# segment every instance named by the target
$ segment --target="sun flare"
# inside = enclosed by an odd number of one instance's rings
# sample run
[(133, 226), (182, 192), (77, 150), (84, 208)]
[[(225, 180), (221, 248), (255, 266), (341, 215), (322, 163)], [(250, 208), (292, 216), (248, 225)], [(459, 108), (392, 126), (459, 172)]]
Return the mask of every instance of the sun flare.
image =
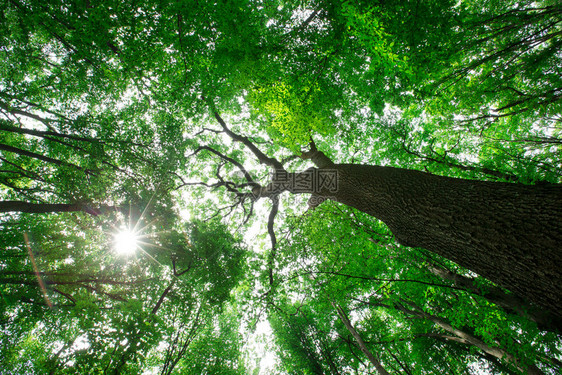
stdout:
[(115, 235), (114, 240), (114, 247), (116, 252), (121, 255), (132, 255), (137, 250), (139, 238), (138, 238), (137, 234), (129, 230), (122, 230)]

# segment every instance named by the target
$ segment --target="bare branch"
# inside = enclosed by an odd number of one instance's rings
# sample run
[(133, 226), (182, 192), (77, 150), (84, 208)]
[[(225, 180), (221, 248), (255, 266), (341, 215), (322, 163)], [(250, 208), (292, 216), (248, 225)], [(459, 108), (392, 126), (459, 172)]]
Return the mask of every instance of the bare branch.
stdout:
[(201, 151), (206, 150), (218, 156), (222, 159), (234, 165), (243, 173), (246, 180), (253, 186), (259, 186), (259, 185), (241, 163), (234, 159), (225, 155), (209, 146), (199, 146), (190, 156), (195, 155)]
[(300, 32), (310, 25), (310, 24), (318, 14), (320, 10), (321, 9), (316, 9), (311, 13), (307, 19), (303, 21), (300, 25), (294, 28), (285, 34), (280, 44), (280, 45), (284, 45), (287, 41), (291, 37), (296, 33)]
[(421, 160), (424, 160), (428, 162), (441, 164), (464, 171), (480, 173), (490, 176), (497, 179), (502, 179), (515, 182), (519, 181), (519, 177), (512, 174), (499, 171), (484, 167), (460, 164), (456, 160), (451, 158), (446, 155), (446, 152), (442, 155), (438, 153), (431, 147), (430, 149), (433, 155), (424, 155), (411, 149), (407, 143), (407, 138), (406, 134), (395, 129), (391, 130), (402, 138), (401, 147), (407, 153)]
[(214, 116), (221, 126), (226, 134), (234, 140), (242, 143), (254, 154), (260, 163), (265, 164), (272, 167), (276, 170), (284, 170), (283, 165), (277, 159), (268, 157), (260, 150), (255, 146), (249, 138), (235, 133), (230, 130), (227, 126), (225, 122), (217, 112), (213, 109), (213, 114)]
[(162, 304), (166, 296), (168, 295), (172, 288), (175, 284), (177, 279), (174, 278), (170, 284), (168, 286), (163, 292), (155, 305), (151, 312), (151, 314), (155, 315), (158, 311)]
[(381, 278), (365, 276), (347, 274), (339, 272), (333, 271), (306, 271), (294, 275), (286, 279), (286, 281), (301, 277), (305, 275), (312, 275), (325, 274), (344, 277), (352, 279), (368, 280), (388, 283), (389, 282), (406, 282), (417, 283), (430, 286), (441, 287), (449, 289), (459, 290), (465, 292), (475, 294), (472, 291), (462, 287), (454, 286), (443, 284), (436, 283), (413, 279), (405, 279), (385, 278)]
[(228, 214), (227, 212), (223, 217), (228, 217), (241, 202), (239, 198), (236, 202), (231, 205), (225, 206), (220, 208), (211, 216), (204, 220), (205, 221), (207, 222), (213, 219), (219, 215), (220, 215), (222, 211), (228, 210)]
[(74, 305), (76, 304), (76, 299), (69, 294), (61, 291), (58, 288), (54, 287), (53, 286), (52, 290), (63, 296), (68, 300)]
[(127, 302), (127, 299), (123, 297), (117, 293), (112, 293), (106, 292), (99, 288), (91, 286), (92, 285), (82, 285), (84, 288), (92, 292), (96, 292), (100, 294), (105, 295), (111, 299), (112, 300), (123, 302)]
[[(16, 100), (23, 103), (29, 107), (37, 108), (43, 112), (48, 113), (57, 117), (61, 119), (60, 121), (65, 121), (70, 123), (71, 119), (57, 112), (52, 111), (39, 104), (28, 101), (16, 96), (9, 94), (5, 92), (0, 92), (0, 96), (6, 97), (12, 100)], [(53, 63), (45, 60), (38, 57), (32, 56), (32, 57), (44, 62), (54, 67), (60, 68), (60, 66)]]
[(141, 147), (146, 149), (148, 147), (146, 145), (129, 141), (122, 141), (110, 139), (103, 139), (79, 136), (79, 135), (66, 134), (54, 131), (44, 131), (19, 127), (11, 126), (4, 123), (0, 123), (0, 130), (12, 132), (14, 133), (25, 134), (43, 138), (53, 140), (53, 139), (47, 137), (55, 137), (90, 143), (108, 145), (108, 142), (112, 142), (119, 143)]
[(270, 212), (268, 223), (268, 232), (270, 237), (271, 243), (271, 250), (269, 258), (269, 280), (271, 286), (274, 282), (273, 276), (273, 272), (274, 260), (276, 253), (276, 249), (277, 241), (274, 228), (274, 221), (279, 209), (279, 200), (277, 196), (272, 197), (272, 204), (273, 202), (272, 208)]
[(379, 375), (390, 375), (382, 365), (378, 358), (374, 356), (370, 350), (367, 347), (364, 341), (361, 336), (356, 330), (353, 326), (348, 317), (341, 306), (336, 304), (332, 302), (332, 304), (336, 310), (338, 316), (344, 325), (355, 339), (361, 351), (366, 355), (369, 360), (375, 367)]
[(6, 104), (2, 102), (0, 102), (0, 108), (13, 115), (19, 115), (27, 117), (33, 119), (42, 123), (49, 128), (51, 128), (50, 123), (54, 120), (47, 119), (31, 113), (18, 109), (10, 107)]
[(204, 127), (201, 131), (197, 132), (194, 136), (198, 136), (206, 131), (215, 133), (216, 134), (224, 133), (225, 132), (221, 130), (217, 130)]

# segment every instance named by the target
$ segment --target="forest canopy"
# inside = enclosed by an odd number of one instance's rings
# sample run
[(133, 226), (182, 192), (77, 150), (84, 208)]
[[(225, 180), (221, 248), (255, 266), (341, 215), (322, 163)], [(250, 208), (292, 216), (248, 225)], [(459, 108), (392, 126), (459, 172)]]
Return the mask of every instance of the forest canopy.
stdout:
[(5, 374), (480, 374), (556, 374), (562, 371), (562, 45), (562, 6), (556, 1), (475, 0), (471, 1), (255, 0), (207, 1), (103, 0), (0, 0), (0, 367)]

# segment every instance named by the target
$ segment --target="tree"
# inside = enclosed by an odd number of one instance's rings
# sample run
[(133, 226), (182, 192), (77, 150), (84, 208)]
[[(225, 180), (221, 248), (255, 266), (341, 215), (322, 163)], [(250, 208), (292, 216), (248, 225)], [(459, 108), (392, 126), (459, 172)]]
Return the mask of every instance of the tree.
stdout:
[[(3, 243), (14, 252), (13, 256), (4, 255), (3, 261), (7, 268), (0, 271), (0, 286), (3, 297), (1, 308), (3, 330), (9, 333), (0, 340), (3, 370), (62, 374), (79, 372), (137, 373), (153, 367), (166, 374), (179, 366), (205, 366), (208, 357), (212, 352), (223, 359), (232, 373), (243, 373), (243, 364), (239, 362), (240, 340), (234, 306), (230, 302), (230, 292), (244, 276), (244, 251), (237, 240), (224, 231), (224, 226), (216, 223), (191, 223), (182, 234), (174, 230), (156, 236), (151, 228), (144, 228), (153, 235), (143, 237), (143, 253), (126, 260), (109, 249), (105, 233), (91, 224), (81, 227), (88, 219), (101, 221), (100, 218), (39, 217), (30, 214), (10, 226), (5, 221), (2, 235)], [(30, 231), (29, 257), (16, 256), (21, 230)], [(221, 346), (199, 344), (228, 339), (231, 344), (219, 353)], [(167, 344), (164, 351), (156, 348), (163, 342)], [(164, 224), (161, 220), (150, 224), (158, 226)], [(220, 322), (220, 330), (216, 331), (216, 322)], [(30, 257), (33, 261), (33, 267), (27, 262)], [(60, 233), (73, 230), (72, 235)]]
[[(196, 359), (215, 349), (191, 335), (201, 331), (218, 339), (234, 340), (236, 319), (220, 311), (230, 293), (230, 267), (190, 248), (184, 234), (199, 235), (181, 223), (176, 211), (193, 218), (219, 218), (235, 231), (259, 226), (257, 214), (268, 207), (270, 249), (255, 255), (253, 272), (254, 302), (289, 309), (295, 293), (282, 284), (287, 245), (279, 230), (297, 231), (312, 244), (327, 238), (325, 252), (306, 260), (319, 268), (305, 271), (325, 281), (344, 311), (353, 311), (354, 303), (389, 283), (403, 287), (382, 288), (450, 322), (455, 329), (471, 328), (489, 348), (505, 336), (522, 343), (525, 351), (508, 350), (516, 359), (549, 369), (544, 353), (556, 352), (555, 335), (540, 332), (529, 317), (555, 332), (560, 318), (560, 221), (562, 167), (560, 159), (560, 5), (545, 0), (529, 5), (514, 1), (424, 2), (405, 0), (386, 2), (309, 0), (296, 2), (240, 0), (226, 2), (158, 1), (36, 1), (3, 0), (0, 19), (0, 127), (0, 195), (3, 225), (8, 246), (1, 262), (6, 293), (16, 295), (5, 308), (7, 317), (26, 303), (37, 305), (27, 324), (21, 314), (6, 323), (15, 331), (13, 341), (36, 353), (50, 353), (40, 369), (63, 369), (64, 358), (73, 355), (85, 370), (95, 361), (108, 371), (137, 371), (149, 361), (166, 373), (175, 369), (208, 369), (184, 359), (189, 350)], [(47, 343), (35, 346), (14, 326), (40, 327), (45, 314), (42, 288), (33, 288), (35, 270), (23, 260), (31, 254), (22, 233), (31, 233), (36, 222), (49, 248), (43, 271), (58, 291), (54, 305), (78, 305), (83, 295), (92, 310), (79, 321), (111, 321), (116, 333), (94, 329), (90, 340), (104, 355), (91, 360), (74, 347), (84, 332), (68, 330), (60, 340), (52, 323), (38, 330)], [(143, 268), (162, 283), (146, 283), (132, 294), (148, 293), (152, 303), (124, 297), (126, 287), (113, 285), (116, 274), (100, 272), (95, 265), (105, 265), (104, 245), (89, 242), (80, 255), (81, 235), (92, 232), (104, 240), (124, 213), (132, 224), (144, 217), (153, 232), (169, 232), (152, 238), (160, 247), (149, 254), (165, 268), (158, 273), (148, 261), (121, 266), (140, 276)], [(300, 349), (330, 373), (358, 367), (355, 348), (340, 353), (333, 348), (336, 317), (330, 304), (311, 301), (307, 324), (317, 335)], [(437, 334), (419, 347), (444, 357), (436, 369), (461, 369), (475, 359), (470, 353), (455, 358), (467, 345), (444, 337), (444, 332), (402, 332), (404, 340), (416, 333)], [(344, 248), (334, 242), (338, 222), (353, 236), (368, 216), (385, 221), (392, 235), (377, 220), (368, 222), (378, 230)], [(352, 253), (364, 261), (362, 250), (394, 256), (391, 271), (370, 260), (368, 273), (351, 257), (345, 265), (331, 258)], [(410, 369), (404, 359), (407, 347), (387, 344), (380, 360), (386, 369)], [(182, 327), (178, 332), (148, 328), (145, 341), (141, 322), (158, 318), (165, 310), (176, 317), (164, 320), (169, 327)], [(196, 278), (197, 295), (182, 306), (178, 276)], [(62, 272), (68, 250), (64, 237), (71, 238), (72, 259), (83, 259), (81, 272)], [(459, 284), (435, 274), (435, 264), (476, 282)], [(524, 303), (517, 316), (487, 287)], [(386, 328), (380, 321), (373, 334), (359, 326), (367, 344)], [(293, 215), (302, 215), (306, 233), (288, 225)], [(100, 295), (124, 310), (105, 312)], [(189, 261), (205, 258), (206, 269), (198, 274)], [(302, 202), (286, 193), (311, 195), (309, 211)], [(168, 348), (166, 357), (153, 352), (160, 339)], [(442, 312), (456, 303), (463, 308), (456, 316)], [(393, 308), (390, 326), (397, 328), (401, 313)], [(497, 368), (513, 370), (512, 363), (496, 359)], [(344, 284), (349, 296), (341, 294), (330, 277)], [(345, 214), (317, 216), (338, 206)], [(214, 308), (205, 312), (198, 308), (208, 298)], [(541, 318), (531, 314), (536, 308), (549, 311)], [(362, 216), (362, 220), (352, 223), (346, 215)], [(495, 330), (488, 335), (479, 320)], [(330, 319), (316, 319), (330, 310)], [(53, 323), (63, 314), (51, 314)], [(403, 324), (410, 329), (427, 326)], [(310, 245), (297, 247), (307, 253)], [(227, 326), (212, 332), (211, 326)]]
[(351, 323), (349, 319), (341, 307), (342, 306), (334, 306), (337, 311), (339, 317), (342, 322), (357, 342), (358, 345), (363, 353), (368, 357), (370, 362), (374, 365), (380, 375), (386, 375), (390, 374), (384, 369), (379, 360), (370, 352), (366, 345), (361, 336), (355, 329)]
[[(333, 356), (347, 358), (336, 362), (350, 365), (357, 355), (364, 365), (370, 361), (364, 356), (346, 327), (340, 323), (332, 304), (336, 303), (348, 311), (353, 320), (352, 326), (358, 331), (370, 352), (376, 353), (384, 369), (411, 373), (463, 373), (476, 362), (486, 363), (491, 372), (516, 373), (536, 365), (544, 374), (558, 371), (556, 343), (560, 341), (556, 334), (537, 335), (537, 327), (531, 322), (503, 309), (487, 299), (485, 294), (497, 287), (480, 278), (473, 278), (470, 289), (434, 276), (430, 267), (450, 267), (454, 264), (425, 251), (408, 250), (394, 244), (385, 226), (365, 213), (328, 203), (307, 214), (308, 218), (296, 218), (290, 223), (293, 228), (279, 245), (275, 268), (277, 276), (274, 288), (279, 296), (293, 295), (294, 306), (287, 306), (282, 298), (273, 297), (269, 300), (273, 316), (277, 316), (280, 308), (289, 316), (306, 314), (308, 321), (315, 323), (323, 336), (338, 340), (333, 344), (342, 349)], [(458, 274), (466, 275), (466, 270), (455, 269)], [(331, 233), (330, 237), (317, 235), (326, 232)], [(351, 353), (343, 354), (344, 349), (350, 347)]]
[(401, 301), (405, 304), (415, 309), (410, 310), (405, 305), (398, 305), (397, 308), (407, 314), (420, 316), (429, 320), (446, 331), (455, 335), (456, 337), (447, 339), (473, 345), (488, 355), (511, 362), (521, 371), (527, 372), (529, 374), (544, 374), (536, 366), (532, 365), (526, 368), (521, 368), (514, 356), (501, 348), (488, 346), (481, 340), (470, 334), (454, 328), (450, 323), (443, 319), (425, 313), (418, 307), (413, 304), (406, 301)]
[[(301, 172), (288, 172), (280, 161), (265, 155), (246, 137), (232, 132), (221, 117), (215, 112), (215, 116), (224, 132), (234, 140), (242, 143), (254, 154), (257, 160), (273, 169), (273, 179), (265, 186), (260, 186), (239, 162), (207, 146), (210, 151), (239, 168), (252, 192), (247, 194), (224, 181), (218, 183), (237, 195), (241, 202), (245, 199), (274, 198), (284, 192), (312, 194), (309, 204), (312, 208), (326, 200), (333, 200), (358, 209), (383, 221), (390, 228), (398, 242), (407, 246), (425, 248), (457, 263), (497, 283), (559, 315), (561, 296), (557, 286), (562, 280), (558, 266), (562, 261), (560, 247), (562, 239), (562, 186), (549, 184), (530, 186), (495, 182), (463, 180), (437, 176), (422, 172), (388, 167), (347, 164), (335, 164), (311, 142), (311, 150), (299, 155), (303, 159), (311, 159), (317, 167)], [(195, 152), (205, 149), (200, 147)]]
[(322, 326), (306, 308), (301, 309), (297, 307), (297, 312), (278, 310), (270, 314), (270, 321), (278, 341), (279, 353), (282, 360), (282, 367), (287, 374), (300, 373), (321, 374), (326, 373), (336, 375), (345, 372), (344, 366), (350, 365), (342, 361), (339, 355), (336, 342), (327, 335)]

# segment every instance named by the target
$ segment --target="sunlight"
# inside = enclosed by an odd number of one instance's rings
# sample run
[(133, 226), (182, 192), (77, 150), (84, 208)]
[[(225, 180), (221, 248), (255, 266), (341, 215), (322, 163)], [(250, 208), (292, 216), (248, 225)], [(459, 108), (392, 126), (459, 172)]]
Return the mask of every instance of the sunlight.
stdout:
[(139, 238), (138, 238), (137, 234), (130, 230), (123, 230), (115, 235), (114, 240), (114, 246), (115, 250), (118, 254), (126, 256), (131, 255), (137, 250)]

